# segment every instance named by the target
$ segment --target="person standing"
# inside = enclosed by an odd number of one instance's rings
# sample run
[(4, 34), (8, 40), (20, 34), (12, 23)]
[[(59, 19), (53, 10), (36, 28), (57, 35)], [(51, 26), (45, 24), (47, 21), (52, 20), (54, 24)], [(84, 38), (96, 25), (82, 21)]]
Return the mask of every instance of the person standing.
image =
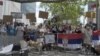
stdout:
[(91, 45), (92, 41), (92, 31), (91, 27), (87, 26), (84, 28), (82, 28), (82, 32), (84, 35), (83, 39), (83, 43), (88, 44), (86, 45)]
[(0, 36), (0, 42), (2, 46), (6, 46), (7, 44), (7, 32), (6, 25), (4, 24), (2, 24), (0, 30), (1, 35)]

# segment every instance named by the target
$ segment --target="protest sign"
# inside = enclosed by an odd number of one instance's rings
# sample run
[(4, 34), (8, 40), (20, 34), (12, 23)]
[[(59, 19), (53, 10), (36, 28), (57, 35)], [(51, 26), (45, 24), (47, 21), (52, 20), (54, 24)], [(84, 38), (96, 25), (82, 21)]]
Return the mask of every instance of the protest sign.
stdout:
[(44, 19), (48, 19), (48, 12), (46, 12), (40, 11), (39, 13), (39, 17)]
[(47, 34), (49, 35), (45, 35), (45, 42), (46, 44), (51, 43), (55, 43), (55, 35), (51, 34)]
[(4, 23), (11, 22), (9, 23), (13, 22), (13, 17), (10, 15), (4, 15), (3, 17), (3, 21)]
[(16, 19), (22, 19), (22, 13), (20, 12), (11, 12), (12, 17)]

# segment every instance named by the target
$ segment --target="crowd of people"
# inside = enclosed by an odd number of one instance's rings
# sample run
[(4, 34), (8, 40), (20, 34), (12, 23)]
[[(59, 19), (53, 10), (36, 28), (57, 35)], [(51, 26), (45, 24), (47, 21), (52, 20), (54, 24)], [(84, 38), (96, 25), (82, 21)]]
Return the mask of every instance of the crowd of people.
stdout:
[[(53, 33), (51, 34), (64, 33), (68, 34), (75, 33), (83, 33), (84, 35), (83, 42), (87, 44), (91, 44), (91, 41), (92, 31), (96, 30), (96, 25), (90, 22), (91, 23), (89, 23), (84, 26), (81, 24), (75, 25), (77, 26), (72, 25), (69, 23), (64, 24), (62, 23), (58, 25), (56, 24), (49, 25), (47, 24), (41, 24), (37, 26), (33, 25), (31, 26), (25, 25), (21, 23), (20, 24), (16, 23), (11, 23), (1, 24), (0, 27), (0, 34), (6, 35), (4, 34), (11, 35), (15, 36), (17, 34), (21, 34), (23, 35), (18, 37), (22, 37), (24, 41), (27, 41), (25, 42), (32, 40), (30, 41), (34, 41), (30, 44), (34, 43), (32, 44), (40, 44), (41, 47), (42, 44), (46, 44), (44, 42), (44, 38), (45, 34)], [(44, 45), (43, 49), (45, 46), (50, 48), (47, 49), (50, 49), (51, 45), (52, 44), (47, 44), (49, 45)], [(28, 44), (26, 44), (24, 45), (23, 43), (24, 47), (26, 45)], [(38, 39), (38, 43), (37, 41)], [(22, 43), (24, 42), (20, 42)], [(43, 40), (40, 40), (41, 39)]]
[[(90, 32), (92, 33), (92, 31), (96, 30), (96, 26), (94, 25), (92, 24), (94, 23), (90, 23), (85, 26), (81, 25), (83, 24), (79, 24), (75, 26), (74, 26), (68, 23), (64, 24), (63, 23), (58, 25), (54, 24), (52, 25), (40, 24), (40, 25), (36, 27), (35, 25), (30, 26), (26, 25), (19, 23), (21, 24), (16, 23), (12, 24), (14, 23), (7, 23), (5, 24), (1, 24), (0, 27), (0, 33), (5, 34), (12, 35), (10, 34), (11, 32), (13, 36), (14, 35), (18, 34), (16, 33), (18, 32), (22, 32), (23, 34), (23, 36), (28, 36), (26, 35), (31, 36), (29, 37), (33, 40), (37, 39), (35, 38), (43, 37), (44, 34), (49, 33), (54, 33), (52, 34), (60, 33), (64, 33), (68, 34), (73, 33), (84, 33), (85, 31), (85, 35), (91, 35), (89, 34), (91, 33), (88, 34), (88, 32)], [(85, 28), (86, 30), (87, 31), (84, 30)]]

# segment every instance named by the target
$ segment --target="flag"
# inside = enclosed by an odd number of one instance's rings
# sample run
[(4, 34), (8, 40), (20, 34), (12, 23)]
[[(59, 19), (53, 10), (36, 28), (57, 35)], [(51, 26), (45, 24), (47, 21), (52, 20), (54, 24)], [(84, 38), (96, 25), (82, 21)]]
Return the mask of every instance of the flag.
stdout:
[[(58, 38), (65, 39), (78, 39), (82, 38), (82, 35), (84, 34), (80, 34), (74, 33), (72, 34), (59, 34), (58, 35), (57, 34)], [(73, 38), (73, 36), (74, 36), (74, 37)]]
[[(78, 34), (75, 33), (71, 34), (58, 34), (57, 37), (57, 42), (59, 47), (64, 47), (65, 49), (64, 45), (66, 45), (66, 48), (74, 49), (79, 48), (81, 47), (82, 39), (82, 34)], [(64, 44), (66, 43), (63, 43), (65, 39), (68, 40), (68, 43)]]
[(93, 31), (92, 40), (92, 44), (95, 45), (99, 45), (100, 37), (100, 32), (99, 31), (95, 31), (94, 33)]
[(81, 44), (82, 43), (82, 39), (70, 39), (69, 41), (68, 39), (68, 44)]

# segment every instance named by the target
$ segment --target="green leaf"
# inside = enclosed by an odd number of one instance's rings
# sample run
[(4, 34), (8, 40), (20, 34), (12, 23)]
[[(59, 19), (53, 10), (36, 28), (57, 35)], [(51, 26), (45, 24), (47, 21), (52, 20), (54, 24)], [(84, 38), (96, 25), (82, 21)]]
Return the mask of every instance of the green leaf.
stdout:
[(42, 3), (41, 6), (43, 8), (49, 8), (48, 11), (52, 12), (52, 15), (57, 15), (55, 14), (59, 15), (59, 18), (58, 23), (60, 21), (61, 22), (63, 20), (68, 20), (69, 19), (73, 21), (72, 23), (75, 24), (77, 24), (77, 21), (76, 21), (79, 16), (83, 14), (80, 13), (84, 11), (83, 10), (80, 6), (80, 5), (84, 5), (88, 3), (90, 1), (96, 1), (94, 0), (82, 0), (84, 1), (80, 0), (66, 0), (66, 1), (59, 3)]

